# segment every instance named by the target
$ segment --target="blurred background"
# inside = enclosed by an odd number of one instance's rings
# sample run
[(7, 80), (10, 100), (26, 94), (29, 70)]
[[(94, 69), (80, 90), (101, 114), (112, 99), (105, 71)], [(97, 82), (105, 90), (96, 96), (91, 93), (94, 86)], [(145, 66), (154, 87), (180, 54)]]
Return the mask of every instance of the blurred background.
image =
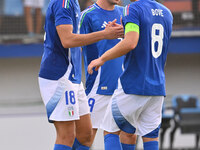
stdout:
[[(5, 150), (52, 150), (55, 138), (55, 133), (53, 125), (48, 123), (44, 106), (40, 96), (38, 84), (38, 74), (41, 58), (43, 51), (43, 36), (44, 32), (43, 28), (45, 17), (45, 12), (47, 8), (49, 0), (45, 0), (42, 8), (37, 8), (33, 9), (25, 6), (22, 0), (0, 0), (0, 134), (0, 149)], [(200, 149), (199, 135), (200, 133), (200, 55), (200, 0), (157, 0), (172, 11), (174, 19), (173, 31), (169, 46), (169, 53), (166, 65), (166, 88), (167, 94), (163, 111), (163, 121), (160, 134), (160, 149), (176, 149), (195, 150)], [(94, 150), (103, 150), (103, 140), (102, 131), (99, 131), (92, 148)], [(80, 0), (80, 4), (82, 10), (93, 3), (93, 1), (87, 0)], [(141, 138), (139, 136), (137, 147), (138, 150), (142, 148)], [(131, 1), (125, 0), (120, 5), (127, 5)], [(83, 81), (84, 83), (84, 74)]]

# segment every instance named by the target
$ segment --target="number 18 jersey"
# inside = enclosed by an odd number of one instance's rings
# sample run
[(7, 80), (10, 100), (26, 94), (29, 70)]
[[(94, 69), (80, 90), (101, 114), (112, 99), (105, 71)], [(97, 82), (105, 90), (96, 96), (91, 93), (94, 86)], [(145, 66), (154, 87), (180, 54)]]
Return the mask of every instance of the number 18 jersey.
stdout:
[(120, 78), (123, 90), (127, 94), (131, 94), (151, 96), (160, 96), (165, 95), (165, 79), (164, 68), (166, 60), (168, 50), (168, 45), (171, 34), (172, 29), (173, 19), (171, 12), (164, 6), (160, 4), (154, 0), (139, 0), (127, 6), (124, 10), (123, 24), (125, 25), (130, 22), (138, 25), (140, 29), (139, 41), (135, 49), (131, 51), (127, 54), (125, 58), (124, 65), (125, 70)]

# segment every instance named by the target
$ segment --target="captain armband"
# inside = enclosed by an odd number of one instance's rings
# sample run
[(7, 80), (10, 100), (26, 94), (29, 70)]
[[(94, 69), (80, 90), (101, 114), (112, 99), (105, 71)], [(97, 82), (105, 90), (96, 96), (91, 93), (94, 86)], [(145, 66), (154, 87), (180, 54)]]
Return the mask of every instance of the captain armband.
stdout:
[(125, 34), (131, 31), (134, 31), (138, 33), (139, 35), (139, 26), (137, 24), (129, 22), (129, 24), (128, 22), (125, 26)]

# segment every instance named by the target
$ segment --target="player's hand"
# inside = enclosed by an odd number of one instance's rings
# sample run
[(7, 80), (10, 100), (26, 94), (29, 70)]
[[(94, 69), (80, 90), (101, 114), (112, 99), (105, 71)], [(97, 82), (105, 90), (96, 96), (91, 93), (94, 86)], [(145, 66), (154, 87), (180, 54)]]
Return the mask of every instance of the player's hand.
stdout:
[(99, 59), (96, 59), (92, 61), (91, 62), (88, 67), (88, 69), (87, 69), (89, 74), (93, 74), (93, 69), (95, 66), (95, 71), (97, 71), (100, 67), (101, 66), (105, 63), (103, 62), (105, 61), (101, 60), (101, 58), (97, 58)]
[(104, 31), (105, 31), (105, 39), (114, 39), (123, 37), (124, 33), (124, 31), (123, 26), (116, 23), (117, 20), (116, 19), (114, 20), (113, 21), (108, 23)]

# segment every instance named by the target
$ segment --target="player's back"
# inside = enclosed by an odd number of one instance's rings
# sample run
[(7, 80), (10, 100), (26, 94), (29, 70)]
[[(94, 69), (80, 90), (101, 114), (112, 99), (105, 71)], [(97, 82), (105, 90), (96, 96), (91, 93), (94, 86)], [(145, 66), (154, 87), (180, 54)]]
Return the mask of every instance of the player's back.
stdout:
[(173, 20), (171, 12), (164, 6), (160, 4), (153, 0), (142, 0), (135, 2), (128, 6), (127, 7), (125, 12), (127, 13), (124, 19), (124, 23), (131, 22), (137, 24), (140, 28), (140, 34), (138, 43), (135, 49), (130, 52), (126, 55), (125, 64), (124, 63), (125, 71), (121, 77), (121, 81), (124, 91), (129, 94), (146, 95), (165, 95), (165, 81), (164, 68), (166, 60), (168, 44), (172, 29), (172, 22)]

